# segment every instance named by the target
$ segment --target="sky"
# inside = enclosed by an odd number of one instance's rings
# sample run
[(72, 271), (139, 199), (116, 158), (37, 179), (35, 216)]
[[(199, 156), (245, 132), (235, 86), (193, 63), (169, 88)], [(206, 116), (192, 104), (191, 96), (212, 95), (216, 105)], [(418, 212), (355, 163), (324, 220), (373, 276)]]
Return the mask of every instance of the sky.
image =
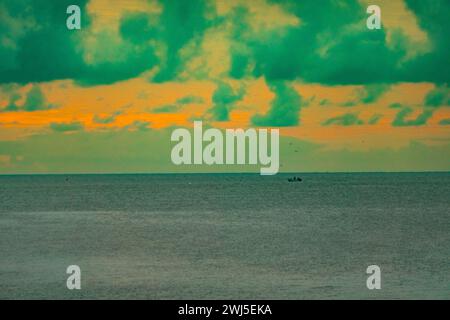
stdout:
[[(172, 130), (182, 127), (192, 128), (194, 120), (202, 120), (204, 126), (219, 128), (276, 128), (280, 130), (280, 172), (385, 171), (450, 171), (450, 22), (450, 1), (446, 0), (253, 0), (201, 0), (179, 1), (125, 0), (62, 0), (58, 1), (0, 0), (0, 173), (117, 173), (218, 172), (258, 171), (260, 166), (174, 166), (170, 159)], [(368, 4), (377, 4), (381, 9), (382, 29), (369, 30), (366, 26)], [(74, 3), (81, 8), (81, 30), (68, 30), (66, 8)]]

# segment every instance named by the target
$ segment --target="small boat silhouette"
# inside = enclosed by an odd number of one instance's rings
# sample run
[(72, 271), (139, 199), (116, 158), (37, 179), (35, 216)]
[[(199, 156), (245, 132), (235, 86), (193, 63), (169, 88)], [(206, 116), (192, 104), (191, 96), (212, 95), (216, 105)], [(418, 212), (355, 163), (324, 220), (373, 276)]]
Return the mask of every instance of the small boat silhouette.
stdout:
[(295, 176), (291, 178), (288, 178), (288, 182), (302, 182), (302, 179), (299, 177)]

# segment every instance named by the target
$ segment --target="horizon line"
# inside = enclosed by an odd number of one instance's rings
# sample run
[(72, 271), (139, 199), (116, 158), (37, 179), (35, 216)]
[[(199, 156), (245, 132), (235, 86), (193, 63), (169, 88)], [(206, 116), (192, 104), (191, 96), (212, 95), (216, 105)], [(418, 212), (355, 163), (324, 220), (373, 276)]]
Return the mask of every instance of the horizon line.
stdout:
[[(241, 174), (254, 175), (259, 175), (264, 176), (257, 172), (69, 172), (65, 173), (57, 172), (52, 172), (44, 173), (37, 172), (33, 173), (0, 173), (0, 176), (32, 176), (55, 175), (59, 176), (68, 175), (138, 175), (186, 175), (219, 174), (226, 174), (237, 175)], [(387, 174), (391, 173), (395, 174), (408, 173), (450, 173), (450, 170), (431, 170), (427, 171), (302, 171), (297, 171), (279, 172), (274, 175), (267, 175), (273, 177), (282, 174), (373, 174), (380, 173)]]

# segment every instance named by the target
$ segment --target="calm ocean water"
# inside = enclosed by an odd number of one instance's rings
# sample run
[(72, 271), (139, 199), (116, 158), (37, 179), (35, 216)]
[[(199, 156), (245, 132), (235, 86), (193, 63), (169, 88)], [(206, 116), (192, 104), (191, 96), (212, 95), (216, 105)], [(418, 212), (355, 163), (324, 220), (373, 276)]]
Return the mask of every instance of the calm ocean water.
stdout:
[[(450, 173), (394, 174), (375, 174), (301, 174), (303, 183), (287, 183), (288, 174), (269, 177), (248, 174), (160, 175), (78, 175), (0, 176), (0, 298), (18, 299), (23, 298), (75, 298), (216, 299), (221, 298), (248, 299), (401, 298), (427, 298), (450, 299)], [(382, 290), (366, 289), (366, 267), (373, 264), (379, 265), (382, 273)], [(73, 264), (81, 267), (82, 289), (70, 291), (66, 287), (66, 267)]]

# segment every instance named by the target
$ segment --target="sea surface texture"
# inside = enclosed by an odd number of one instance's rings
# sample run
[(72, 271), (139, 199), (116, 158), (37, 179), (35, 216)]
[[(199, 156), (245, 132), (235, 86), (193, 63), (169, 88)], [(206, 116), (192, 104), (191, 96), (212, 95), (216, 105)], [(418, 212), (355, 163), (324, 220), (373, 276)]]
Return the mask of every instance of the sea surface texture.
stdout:
[[(250, 174), (131, 175), (58, 175), (0, 176), (0, 299), (114, 299), (346, 299), (432, 299), (450, 299), (450, 173), (353, 174), (298, 174), (302, 182), (287, 182), (292, 175), (281, 174), (269, 177)], [(70, 264), (81, 267), (81, 290), (68, 290), (66, 269)], [(381, 290), (369, 290), (366, 286), (368, 265), (378, 265), (381, 270)]]

